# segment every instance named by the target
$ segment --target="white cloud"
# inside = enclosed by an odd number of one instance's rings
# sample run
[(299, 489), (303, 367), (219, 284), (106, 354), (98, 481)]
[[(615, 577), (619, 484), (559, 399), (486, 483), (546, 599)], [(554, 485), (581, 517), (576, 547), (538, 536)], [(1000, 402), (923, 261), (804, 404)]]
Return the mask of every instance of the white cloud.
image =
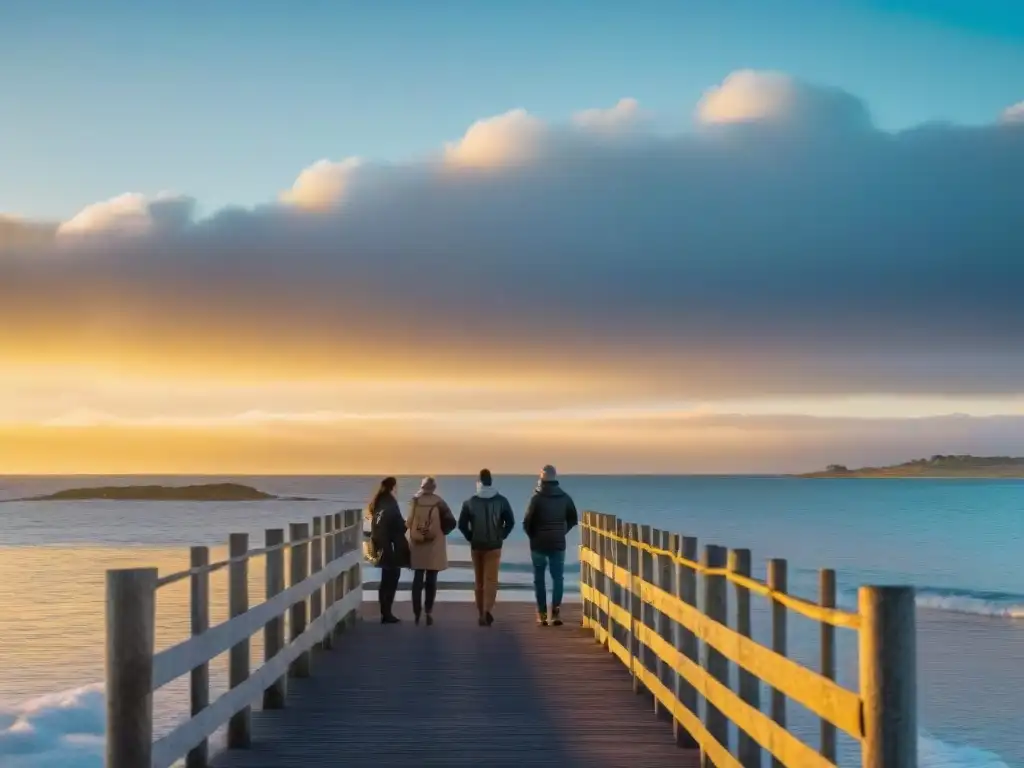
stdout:
[(452, 164), (471, 167), (492, 168), (528, 163), (538, 159), (545, 141), (550, 135), (550, 127), (543, 121), (520, 108), (493, 117), (480, 120), (472, 124), (460, 140), (447, 146), (445, 152), (445, 159)]
[(191, 218), (195, 203), (191, 198), (171, 193), (161, 193), (153, 198), (137, 193), (125, 193), (110, 199), (89, 205), (58, 227), (57, 232), (59, 236), (101, 233), (112, 233), (138, 236), (148, 234), (155, 230), (184, 226)]
[(1005, 109), (1001, 116), (1001, 122), (1008, 124), (1024, 124), (1024, 100)]
[(699, 123), (707, 125), (761, 122), (815, 129), (866, 127), (871, 123), (868, 113), (862, 102), (855, 97), (841, 90), (801, 82), (784, 73), (769, 71), (741, 70), (729, 75), (721, 84), (706, 91), (697, 108), (697, 119)]
[(616, 131), (632, 129), (640, 125), (649, 115), (641, 109), (639, 103), (635, 98), (621, 98), (614, 106), (606, 109), (598, 108), (584, 110), (575, 114), (573, 118), (574, 123), (582, 128), (600, 131)]
[(281, 194), (278, 198), (284, 203), (312, 210), (321, 210), (329, 208), (342, 201), (349, 189), (353, 176), (363, 164), (362, 159), (355, 157), (350, 157), (337, 162), (326, 159), (319, 160), (303, 170), (296, 179), (292, 187)]

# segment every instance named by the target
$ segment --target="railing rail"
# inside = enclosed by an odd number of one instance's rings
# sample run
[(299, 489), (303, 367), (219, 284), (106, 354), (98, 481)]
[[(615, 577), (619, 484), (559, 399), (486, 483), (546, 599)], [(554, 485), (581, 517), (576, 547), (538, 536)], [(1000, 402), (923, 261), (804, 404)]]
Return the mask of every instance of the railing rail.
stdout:
[[(231, 534), (228, 559), (210, 564), (208, 547), (192, 547), (189, 568), (160, 578), (153, 568), (112, 570), (107, 572), (107, 768), (167, 768), (184, 757), (188, 768), (205, 768), (208, 763), (208, 737), (227, 723), (229, 747), (245, 747), (250, 741), (250, 703), (262, 696), (264, 709), (284, 707), (285, 678), (310, 675), (309, 651), (316, 646), (331, 647), (334, 636), (353, 623), (362, 597), (359, 509), (314, 519), (312, 537), (307, 524), (293, 524), (289, 542), (281, 529), (267, 529), (265, 547), (250, 550), (247, 534)], [(161, 587), (190, 579), (191, 637), (154, 654), (156, 593)], [(153, 692), (183, 675), (190, 675), (191, 716), (157, 741), (153, 740)], [(229, 619), (215, 627), (209, 627), (209, 574), (224, 568), (229, 568)], [(229, 691), (210, 703), (208, 665), (213, 658), (229, 651)], [(266, 556), (266, 601), (249, 607), (248, 566), (258, 556)], [(265, 636), (263, 664), (252, 674), (250, 667), (250, 640), (262, 628)], [(291, 550), (291, 585), (284, 587), (284, 550)], [(284, 615), (290, 613), (291, 639), (284, 643)]]
[[(835, 573), (827, 569), (820, 572), (820, 604), (787, 595), (786, 560), (769, 560), (768, 583), (751, 578), (750, 551), (707, 545), (698, 561), (697, 540), (625, 522), (605, 513), (587, 512), (582, 517), (580, 554), (583, 625), (633, 672), (634, 690), (652, 693), (656, 710), (672, 717), (680, 745), (701, 747), (703, 764), (726, 768), (760, 767), (763, 749), (770, 754), (773, 766), (823, 768), (836, 765), (836, 728), (859, 741), (864, 768), (915, 768), (917, 764), (914, 595), (912, 587), (860, 587), (857, 613), (835, 609)], [(787, 610), (814, 620), (820, 624), (820, 671), (810, 670), (787, 657)], [(835, 682), (835, 627), (858, 632), (860, 691), (851, 691)], [(821, 741), (817, 751), (786, 728), (786, 698), (797, 701), (821, 719)], [(772, 608), (772, 643), (770, 648), (751, 639), (750, 593), (768, 598)], [(759, 680), (771, 687), (769, 713), (761, 711)], [(733, 627), (729, 621), (727, 584), (732, 583), (736, 599)], [(728, 721), (734, 722), (739, 737), (735, 756), (730, 749)], [(729, 664), (737, 666), (738, 692), (730, 687)], [(698, 579), (702, 587), (702, 599), (698, 605)], [(698, 699), (704, 699), (702, 719)]]

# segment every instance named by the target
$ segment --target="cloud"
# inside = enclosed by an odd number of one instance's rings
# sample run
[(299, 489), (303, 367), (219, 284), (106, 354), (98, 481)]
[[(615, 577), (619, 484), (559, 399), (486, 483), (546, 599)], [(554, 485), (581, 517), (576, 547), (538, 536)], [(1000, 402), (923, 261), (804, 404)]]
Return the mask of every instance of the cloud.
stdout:
[(319, 160), (301, 172), (291, 188), (280, 195), (280, 200), (284, 203), (314, 210), (321, 210), (335, 205), (341, 201), (348, 190), (353, 176), (363, 163), (359, 158), (351, 157), (338, 162), (323, 159)]
[(593, 129), (609, 131), (616, 131), (633, 129), (642, 124), (650, 115), (641, 109), (638, 101), (633, 98), (623, 98), (612, 107), (606, 109), (596, 108), (580, 111), (572, 118), (576, 124), (586, 129)]
[(485, 462), (507, 473), (534, 472), (541, 455), (565, 472), (628, 473), (777, 473), (811, 471), (832, 462), (853, 466), (888, 464), (933, 454), (1018, 455), (1024, 417), (847, 418), (688, 412), (623, 412), (618, 413), (556, 411), (521, 414), (383, 414), (354, 417), (342, 414), (246, 414), (205, 423), (195, 420), (102, 420), (54, 425), (0, 424), (0, 459), (10, 473), (285, 474), (465, 473)]
[(459, 140), (420, 160), (389, 164), (322, 161), (305, 170), (280, 201), (249, 210), (229, 209), (199, 220), (185, 197), (156, 202), (132, 195), (84, 210), (60, 231), (133, 232), (130, 238), (61, 237), (60, 258), (43, 258), (50, 246), (0, 246), (0, 342), (6, 361), (99, 366), (285, 379), (399, 376), (434, 380), (600, 382), (606, 398), (705, 398), (814, 393), (1014, 393), (1022, 391), (1024, 232), (1018, 221), (1024, 202), (1024, 131), (934, 124), (892, 134), (874, 129), (865, 104), (850, 94), (772, 73), (740, 71), (707, 93), (698, 108), (696, 125), (670, 135), (644, 130), (631, 99), (559, 125), (518, 110), (474, 123)]
[(541, 120), (518, 108), (497, 116), (475, 122), (460, 140), (447, 146), (445, 152), (445, 159), (450, 163), (461, 166), (488, 168), (528, 163), (538, 159), (546, 140), (552, 134), (549, 126)]
[(57, 228), (57, 236), (72, 236), (102, 233), (140, 236), (183, 227), (190, 222), (194, 208), (194, 199), (163, 192), (152, 199), (138, 193), (126, 193), (107, 200), (89, 205)]
[(1024, 124), (1024, 101), (1023, 101), (1006, 108), (1002, 114), (1001, 121), (1008, 124), (1015, 124), (1019, 123)]
[(869, 112), (863, 102), (852, 95), (839, 89), (798, 82), (784, 73), (741, 70), (731, 74), (719, 85), (708, 90), (698, 105), (697, 113), (698, 121), (705, 124), (725, 124), (759, 122), (811, 128), (817, 131), (840, 130), (852, 128), (867, 129), (871, 123)]
[(6, 249), (10, 249), (42, 246), (52, 241), (57, 228), (56, 224), (29, 221), (18, 217), (0, 215), (0, 253)]

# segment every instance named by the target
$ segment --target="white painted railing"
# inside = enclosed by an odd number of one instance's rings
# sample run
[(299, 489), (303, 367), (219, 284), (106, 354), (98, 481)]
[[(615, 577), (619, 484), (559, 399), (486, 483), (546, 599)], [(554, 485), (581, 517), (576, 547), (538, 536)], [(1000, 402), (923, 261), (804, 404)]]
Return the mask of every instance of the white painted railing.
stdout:
[[(228, 748), (245, 748), (251, 741), (251, 703), (261, 697), (264, 710), (284, 707), (287, 677), (307, 677), (310, 673), (310, 652), (315, 646), (332, 647), (335, 636), (354, 622), (362, 597), (359, 510), (349, 510), (313, 520), (312, 536), (308, 524), (291, 524), (287, 543), (282, 529), (267, 530), (265, 548), (250, 551), (247, 534), (231, 534), (227, 560), (210, 564), (208, 547), (192, 547), (190, 569), (160, 577), (154, 568), (107, 571), (107, 727), (106, 768), (168, 768), (184, 756), (188, 768), (205, 768), (208, 764), (208, 738), (226, 722)], [(154, 654), (156, 591), (161, 587), (186, 579), (191, 583), (191, 638)], [(152, 693), (186, 674), (190, 675), (191, 717), (154, 743)], [(209, 628), (209, 573), (229, 568), (229, 620)], [(229, 691), (209, 702), (209, 661), (225, 652), (230, 653)], [(251, 558), (266, 557), (266, 601), (250, 608), (248, 596), (248, 566)], [(261, 628), (264, 633), (264, 663), (252, 674), (250, 667), (250, 639)], [(291, 550), (290, 586), (284, 587), (284, 550)], [(289, 613), (290, 637), (286, 644), (284, 614)]]

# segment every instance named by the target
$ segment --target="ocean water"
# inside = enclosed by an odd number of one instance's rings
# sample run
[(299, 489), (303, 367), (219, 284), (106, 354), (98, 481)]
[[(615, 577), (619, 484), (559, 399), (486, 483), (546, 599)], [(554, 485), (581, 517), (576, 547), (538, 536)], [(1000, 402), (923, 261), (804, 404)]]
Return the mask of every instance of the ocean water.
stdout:
[[(582, 476), (562, 479), (580, 508), (617, 513), (621, 518), (699, 537), (702, 542), (752, 549), (756, 575), (763, 577), (768, 557), (789, 559), (791, 592), (814, 598), (817, 568), (836, 568), (841, 602), (852, 607), (858, 584), (910, 583), (918, 587), (918, 630), (920, 763), (929, 768), (989, 768), (1024, 765), (1024, 540), (1024, 482), (971, 480), (804, 480), (760, 477), (628, 477)], [(349, 477), (231, 478), (276, 494), (314, 497), (316, 501), (239, 503), (13, 502), (0, 504), (0, 664), (0, 765), (15, 768), (100, 768), (102, 751), (103, 579), (107, 567), (155, 566), (165, 573), (186, 566), (188, 545), (219, 547), (211, 556), (221, 557), (229, 532), (249, 531), (253, 547), (261, 543), (264, 530), (365, 503), (376, 479)], [(13, 499), (81, 485), (207, 482), (210, 478), (0, 478), (0, 499)], [(184, 638), (188, 628), (186, 581), (159, 592), (157, 645), (164, 648)], [(156, 700), (159, 733), (181, 718), (187, 699), (185, 679), (159, 691)], [(528, 544), (518, 529), (505, 549), (502, 581), (529, 583)], [(817, 638), (815, 626), (794, 616), (790, 626), (791, 656), (814, 668)], [(855, 641), (851, 634), (839, 629), (839, 681), (856, 688)], [(496, 479), (520, 516), (535, 479), (519, 476)], [(471, 477), (442, 477), (439, 490), (454, 506), (474, 490)], [(817, 724), (804, 710), (791, 704), (792, 725), (810, 744), (817, 744)], [(213, 622), (226, 618), (226, 585), (223, 571), (212, 578)], [(767, 610), (755, 597), (754, 634), (763, 643), (767, 638)], [(224, 658), (211, 667), (214, 694), (227, 683)], [(841, 738), (841, 764), (857, 765), (854, 746)], [(264, 591), (258, 564), (250, 571), (253, 600)], [(400, 496), (412, 495), (418, 479), (400, 478)], [(450, 556), (469, 559), (453, 537)], [(503, 599), (526, 599), (530, 592), (508, 592)], [(254, 637), (253, 659), (261, 658), (260, 637)], [(573, 563), (569, 584), (575, 589), (579, 564)], [(467, 580), (471, 575), (452, 571), (447, 577)], [(446, 593), (445, 599), (467, 599), (466, 594)]]

